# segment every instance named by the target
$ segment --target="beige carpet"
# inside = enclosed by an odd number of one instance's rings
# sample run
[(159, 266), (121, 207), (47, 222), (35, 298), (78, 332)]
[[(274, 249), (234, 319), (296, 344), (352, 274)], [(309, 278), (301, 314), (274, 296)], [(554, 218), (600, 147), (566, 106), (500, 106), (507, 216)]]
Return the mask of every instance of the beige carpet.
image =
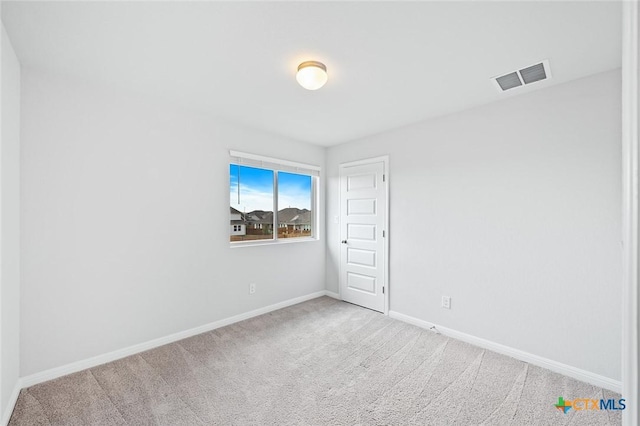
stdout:
[(431, 425), (448, 424), (471, 425), (596, 425), (621, 424), (620, 412), (606, 411), (561, 412), (553, 406), (559, 398), (621, 398), (616, 394), (489, 351), (400, 322), (363, 308), (323, 297), (29, 388), (21, 392), (10, 425), (354, 425)]

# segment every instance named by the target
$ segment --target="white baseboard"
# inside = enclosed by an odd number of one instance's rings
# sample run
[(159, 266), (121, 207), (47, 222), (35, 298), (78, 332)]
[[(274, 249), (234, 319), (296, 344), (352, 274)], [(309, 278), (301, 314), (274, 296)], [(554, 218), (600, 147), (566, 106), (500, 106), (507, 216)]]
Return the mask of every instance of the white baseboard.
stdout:
[(28, 387), (80, 371), (120, 359), (129, 356), (200, 334), (235, 323), (274, 311), (306, 301), (327, 295), (333, 297), (325, 291), (320, 291), (303, 296), (291, 299), (241, 314), (190, 329), (118, 350), (37, 373), (21, 378), (22, 389)]
[(326, 296), (333, 298), (333, 299), (342, 300), (339, 294), (337, 293), (326, 290), (324, 292)]
[(477, 337), (455, 330), (441, 326), (413, 317), (393, 311), (389, 311), (389, 317), (426, 329), (430, 329), (435, 326), (437, 331), (446, 336), (472, 344), (476, 346), (502, 354), (552, 371), (593, 385), (611, 390), (618, 393), (622, 392), (622, 382), (568, 365), (520, 350)]
[(14, 387), (14, 388), (4, 412), (3, 411), (0, 424), (4, 426), (8, 425), (18, 399), (20, 392), (23, 387), (20, 379), (19, 378)]

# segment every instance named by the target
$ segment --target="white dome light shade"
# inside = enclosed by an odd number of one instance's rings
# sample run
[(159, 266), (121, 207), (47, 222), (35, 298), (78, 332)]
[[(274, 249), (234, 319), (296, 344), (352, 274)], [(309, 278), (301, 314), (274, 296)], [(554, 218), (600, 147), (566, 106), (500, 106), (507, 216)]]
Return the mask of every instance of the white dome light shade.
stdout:
[(310, 90), (316, 90), (322, 87), (327, 82), (328, 78), (325, 65), (316, 61), (307, 61), (299, 64), (296, 79), (303, 88)]

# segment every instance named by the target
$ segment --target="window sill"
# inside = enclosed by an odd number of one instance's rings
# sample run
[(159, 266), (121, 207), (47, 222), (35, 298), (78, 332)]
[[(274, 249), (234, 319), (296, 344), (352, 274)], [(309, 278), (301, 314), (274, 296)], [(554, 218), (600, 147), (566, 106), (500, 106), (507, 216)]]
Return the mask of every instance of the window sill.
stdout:
[(233, 242), (229, 243), (229, 247), (233, 249), (243, 247), (252, 247), (270, 245), (283, 245), (301, 243), (317, 242), (319, 239), (315, 237), (303, 237), (301, 238), (289, 238), (274, 240), (257, 240), (240, 242)]

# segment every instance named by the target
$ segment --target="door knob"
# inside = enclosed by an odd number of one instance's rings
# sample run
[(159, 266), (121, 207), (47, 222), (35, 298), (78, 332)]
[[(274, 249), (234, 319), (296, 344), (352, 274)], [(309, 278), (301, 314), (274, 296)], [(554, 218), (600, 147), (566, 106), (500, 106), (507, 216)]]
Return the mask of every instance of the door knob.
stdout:
[(347, 244), (347, 240), (342, 240), (342, 244)]

